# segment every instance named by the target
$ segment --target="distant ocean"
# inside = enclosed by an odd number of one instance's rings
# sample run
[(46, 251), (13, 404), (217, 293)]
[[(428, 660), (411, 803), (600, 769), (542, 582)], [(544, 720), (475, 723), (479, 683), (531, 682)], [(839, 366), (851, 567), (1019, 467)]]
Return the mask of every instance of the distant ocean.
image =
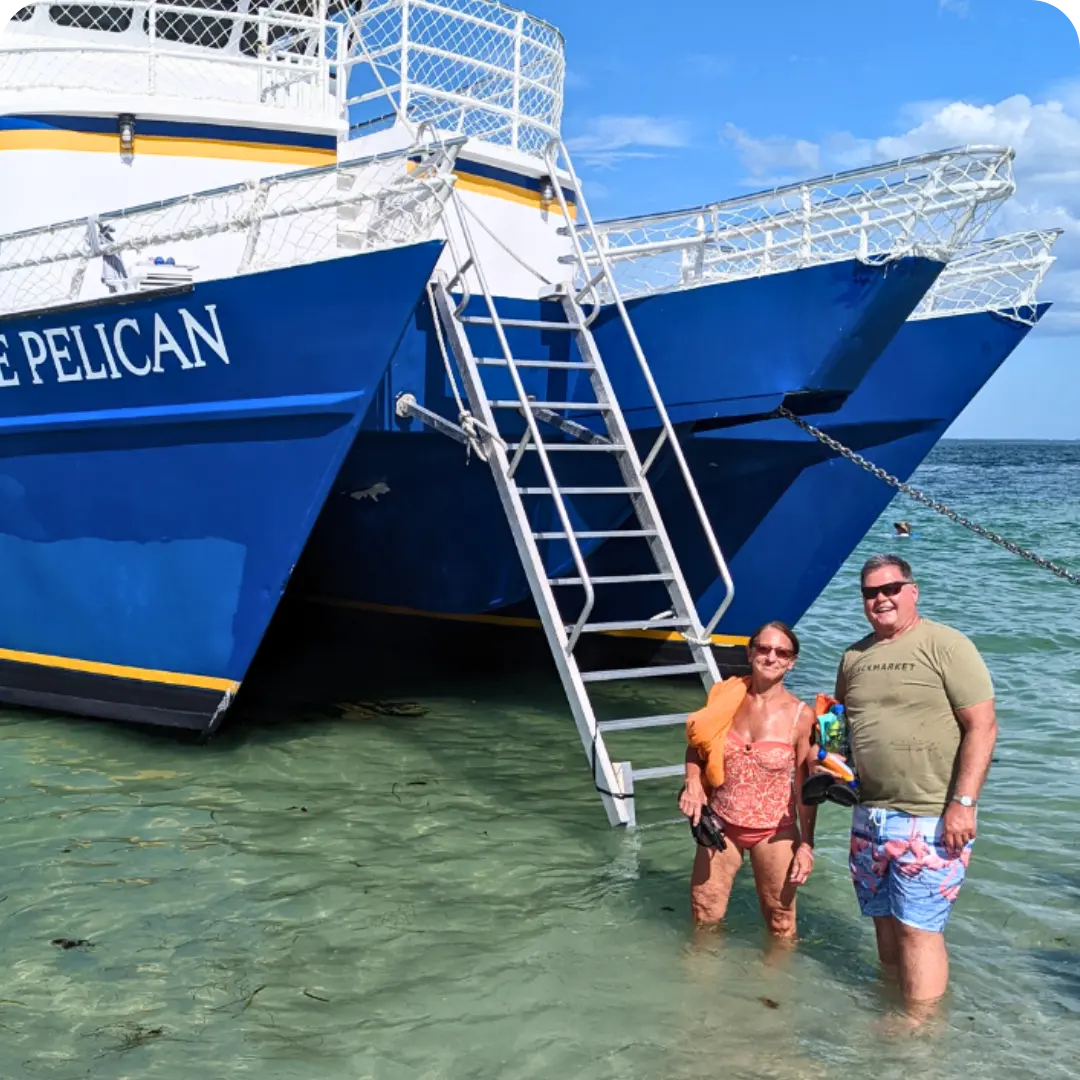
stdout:
[[(858, 917), (846, 870), (845, 813), (831, 805), (822, 811), (819, 865), (800, 899), (801, 944), (792, 952), (765, 949), (750, 880), (741, 878), (725, 932), (695, 937), (688, 924), (687, 877), (693, 849), (685, 824), (660, 825), (624, 835), (608, 829), (560, 689), (553, 681), (505, 672), (456, 685), (399, 687), (416, 705), (400, 717), (361, 707), (344, 718), (305, 714), (234, 723), (209, 747), (194, 747), (109, 725), (15, 712), (4, 713), (0, 909), (6, 974), (0, 992), (0, 1075), (11, 1080), (139, 1077), (289, 1080), (758, 1080), (947, 1078), (1073, 1080), (1080, 1055), (1080, 591), (901, 498), (891, 506), (799, 626), (805, 647), (792, 686), (804, 696), (831, 685), (840, 650), (864, 631), (857, 591), (857, 566), (871, 552), (899, 549), (916, 569), (925, 613), (969, 632), (988, 659), (997, 689), (1002, 739), (980, 812), (980, 839), (952, 924), (953, 994), (940, 1023), (915, 1039), (892, 1033), (893, 997), (877, 980), (871, 929)], [(942, 443), (914, 480), (959, 511), (1080, 571), (1080, 443), (954, 442)], [(674, 817), (674, 786), (642, 798), (642, 818), (658, 822)], [(695, 690), (649, 690), (648, 707), (695, 708)], [(921, 538), (894, 542), (891, 521), (911, 519)], [(656, 742), (629, 744), (634, 756), (657, 764)], [(665, 752), (679, 754), (677, 731)]]

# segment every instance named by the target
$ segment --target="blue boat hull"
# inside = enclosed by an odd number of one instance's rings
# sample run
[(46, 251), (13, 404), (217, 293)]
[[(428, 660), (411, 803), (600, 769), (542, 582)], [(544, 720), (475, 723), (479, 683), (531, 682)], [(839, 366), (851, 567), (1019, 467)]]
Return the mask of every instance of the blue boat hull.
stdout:
[[(420, 304), (380, 390), (297, 573), (296, 590), (307, 598), (385, 611), (484, 616), (526, 602), (530, 591), (487, 464), (467, 457), (463, 446), (394, 414), (398, 395), (410, 392), (424, 407), (456, 421), (457, 411), (426, 304)], [(939, 273), (942, 265), (923, 259), (906, 259), (882, 268), (851, 262), (659, 295), (631, 302), (631, 317), (675, 424), (728, 424), (768, 413), (784, 401), (844, 394), (857, 382)], [(613, 383), (636, 438), (645, 447), (657, 436), (657, 418), (621, 324), (609, 308), (596, 320), (595, 333)], [(513, 328), (508, 333), (518, 359), (569, 360), (572, 339), (565, 333)], [(531, 370), (525, 375), (526, 389), (540, 400), (591, 400), (573, 372)], [(599, 530), (619, 527), (627, 512), (625, 500), (588, 497), (570, 505), (581, 527)], [(592, 455), (561, 455), (559, 479), (571, 485), (597, 484), (607, 463)], [(563, 317), (556, 304), (503, 298), (498, 303), (503, 317), (551, 321)], [(473, 350), (480, 356), (500, 355), (493, 333), (479, 328), (472, 333)], [(555, 575), (569, 565), (566, 545), (551, 542), (546, 553), (548, 572)], [(535, 530), (558, 529), (550, 501), (534, 509)], [(502, 387), (494, 377), (487, 383), (491, 396), (514, 397), (508, 376)], [(583, 545), (587, 555), (599, 542)]]
[(0, 701), (138, 722), (206, 730), (219, 721), (245, 674), (441, 249), (440, 242), (403, 248), (23, 316), (0, 320)]
[[(895, 496), (894, 490), (872, 475), (836, 455), (785, 420), (773, 420), (730, 431), (696, 435), (691, 441), (693, 465), (713, 520), (718, 523), (736, 583), (736, 597), (721, 623), (721, 632), (746, 636), (764, 621), (778, 618), (793, 624), (800, 619)], [(810, 418), (814, 424), (902, 480), (908, 479), (971, 400), (1027, 335), (1031, 327), (996, 313), (981, 313), (907, 322), (842, 408), (834, 415)], [(700, 610), (715, 610), (722, 588), (700, 557), (688, 560)], [(678, 535), (675, 542), (685, 552), (689, 536)], [(1036, 313), (1040, 319), (1049, 305), (1042, 305)]]
[[(745, 662), (741, 644), (760, 624), (775, 618), (796, 624), (893, 498), (894, 490), (872, 475), (841, 458), (786, 420), (768, 420), (730, 429), (696, 434), (684, 446), (703, 500), (728, 561), (736, 586), (735, 599), (715, 631), (725, 659), (733, 665)], [(1030, 326), (997, 314), (987, 313), (908, 322), (890, 343), (857, 390), (834, 415), (810, 418), (813, 423), (902, 480), (907, 480), (960, 413), (1028, 333)], [(697, 529), (692, 526), (688, 501), (672, 484), (659, 484), (656, 495), (702, 619), (709, 619), (723, 598), (723, 587)], [(629, 573), (635, 569), (617, 545), (609, 544), (591, 562), (597, 573)], [(597, 618), (633, 617), (617, 596), (601, 607)], [(661, 639), (652, 645), (610, 650), (626, 659), (663, 647)], [(656, 591), (652, 601), (658, 605), (665, 597)]]

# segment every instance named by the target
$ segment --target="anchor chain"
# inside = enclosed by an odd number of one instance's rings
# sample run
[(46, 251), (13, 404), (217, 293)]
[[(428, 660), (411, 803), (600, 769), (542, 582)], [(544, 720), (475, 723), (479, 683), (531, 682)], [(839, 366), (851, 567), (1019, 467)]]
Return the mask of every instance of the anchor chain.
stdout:
[(819, 442), (900, 492), (977, 535), (1073, 584), (1080, 585), (1080, 576), (1059, 565), (1032, 552), (965, 517), (921, 490), (897, 478), (782, 406), (777, 411), (777, 415), (790, 421)]

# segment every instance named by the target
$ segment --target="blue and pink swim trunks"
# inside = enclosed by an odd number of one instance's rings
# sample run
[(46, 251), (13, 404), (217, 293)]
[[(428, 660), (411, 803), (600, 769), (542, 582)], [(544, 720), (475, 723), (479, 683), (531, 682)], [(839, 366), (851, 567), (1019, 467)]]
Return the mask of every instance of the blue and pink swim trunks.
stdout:
[(857, 805), (853, 814), (849, 866), (862, 915), (874, 917), (890, 915), (915, 928), (935, 932), (943, 931), (966, 874), (972, 842), (956, 855), (945, 848), (942, 838), (942, 819), (938, 817), (916, 817), (900, 811)]

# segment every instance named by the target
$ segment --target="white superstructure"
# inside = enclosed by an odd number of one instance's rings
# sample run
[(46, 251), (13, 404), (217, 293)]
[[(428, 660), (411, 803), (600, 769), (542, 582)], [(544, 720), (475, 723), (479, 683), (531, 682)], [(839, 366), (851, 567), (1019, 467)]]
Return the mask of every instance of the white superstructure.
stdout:
[(544, 156), (546, 145), (560, 131), (563, 67), (562, 37), (552, 26), (487, 0), (371, 0), (360, 9), (321, 0), (112, 0), (93, 4), (11, 3), (0, 26), (0, 231), (10, 231), (281, 173), (402, 148), (414, 142), (420, 129), (470, 137), (457, 169), (459, 190), (489, 272), (504, 294), (534, 297), (546, 285), (568, 275), (557, 259), (568, 251)]

